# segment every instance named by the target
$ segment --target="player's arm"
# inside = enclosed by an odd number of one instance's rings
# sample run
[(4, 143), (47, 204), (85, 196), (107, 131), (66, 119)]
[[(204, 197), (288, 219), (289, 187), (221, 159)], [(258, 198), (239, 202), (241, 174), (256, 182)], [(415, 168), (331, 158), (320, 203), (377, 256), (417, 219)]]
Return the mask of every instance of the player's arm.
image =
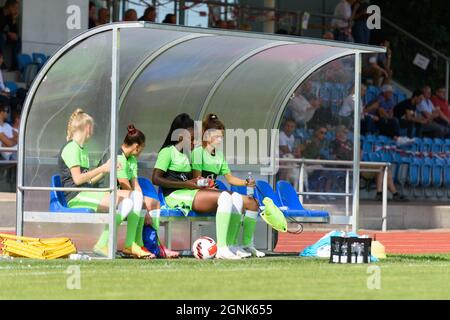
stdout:
[(0, 134), (0, 140), (4, 146), (9, 147), (15, 147), (13, 146), (17, 145), (17, 137), (16, 139), (12, 138), (8, 138), (5, 134), (1, 133)]
[(230, 185), (239, 186), (247, 186), (254, 187), (255, 183), (255, 181), (253, 180), (249, 181), (238, 178), (234, 176), (230, 173), (226, 174), (224, 176), (226, 180)]
[(96, 183), (93, 179), (97, 177), (99, 175), (103, 175), (108, 172), (110, 171), (110, 162), (108, 159), (108, 162), (107, 162), (101, 166), (89, 171), (82, 173), (81, 172), (80, 166), (74, 166), (70, 168), (71, 176), (72, 174), (72, 179), (77, 186), (82, 185), (86, 183)]

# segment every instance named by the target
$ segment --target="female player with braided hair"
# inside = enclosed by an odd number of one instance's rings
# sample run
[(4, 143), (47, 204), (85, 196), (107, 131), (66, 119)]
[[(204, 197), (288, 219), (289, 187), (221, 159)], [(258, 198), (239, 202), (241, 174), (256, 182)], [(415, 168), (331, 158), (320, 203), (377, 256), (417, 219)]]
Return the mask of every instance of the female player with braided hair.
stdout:
[(227, 240), (229, 223), (233, 209), (232, 196), (227, 192), (223, 192), (213, 189), (205, 189), (197, 185), (197, 179), (192, 179), (192, 170), (189, 155), (194, 146), (194, 122), (188, 114), (183, 113), (177, 116), (173, 121), (166, 139), (158, 154), (157, 160), (153, 172), (152, 180), (153, 184), (161, 187), (167, 204), (171, 208), (176, 208), (183, 211), (186, 216), (190, 210), (200, 213), (207, 213), (216, 212), (216, 223), (217, 251), (216, 258), (234, 260), (242, 258), (232, 252), (227, 246)]
[[(217, 150), (223, 139), (223, 135), (225, 127), (215, 114), (208, 114), (203, 122), (203, 141), (202, 145), (194, 149), (191, 156), (191, 160), (194, 178), (212, 176), (214, 180), (219, 176), (224, 176), (229, 185), (255, 187), (255, 180), (243, 180), (233, 176), (223, 153)], [(227, 239), (227, 244), (233, 252), (242, 257), (247, 257), (251, 255), (258, 257), (265, 257), (264, 253), (256, 249), (253, 242), (254, 233), (256, 228), (259, 206), (257, 202), (254, 198), (247, 196), (243, 196), (238, 193), (232, 193), (233, 209), (229, 224), (229, 231)], [(238, 236), (240, 232), (241, 220), (241, 215), (244, 213), (243, 224), (242, 247), (238, 243)]]
[[(86, 144), (93, 135), (94, 123), (93, 118), (81, 109), (77, 109), (72, 114), (68, 122), (67, 129), (67, 142), (61, 150), (58, 161), (63, 187), (91, 187), (102, 179), (110, 170), (111, 163), (110, 160), (95, 169), (90, 170), (89, 155)], [(128, 220), (126, 245), (124, 250), (137, 258), (145, 258), (151, 256), (151, 254), (141, 249), (134, 241), (136, 237), (136, 232), (139, 220), (139, 214), (133, 213), (133, 202), (130, 196), (131, 192), (128, 190), (118, 190), (117, 195), (116, 202), (118, 213), (116, 216), (116, 223), (120, 224), (126, 217)], [(108, 212), (110, 204), (110, 194), (107, 192), (77, 192), (72, 191), (64, 193), (70, 208), (88, 208), (92, 209), (96, 212)], [(99, 252), (103, 255), (107, 253), (107, 238), (106, 240), (105, 250)]]
[[(144, 224), (148, 225), (152, 225), (157, 232), (159, 228), (160, 202), (147, 196), (143, 196), (141, 188), (138, 181), (138, 164), (137, 159), (145, 148), (145, 135), (132, 124), (127, 127), (127, 132), (118, 154), (118, 162), (121, 168), (117, 172), (117, 179), (119, 190), (127, 190), (131, 191), (130, 197), (133, 202), (133, 211), (140, 216), (137, 226), (134, 242), (143, 250), (149, 252), (144, 246), (143, 237), (143, 230)], [(106, 228), (104, 233), (96, 246), (101, 250), (102, 247), (106, 246), (109, 233)], [(177, 258), (179, 253), (168, 249), (164, 247), (164, 256), (168, 258)], [(155, 257), (152, 253), (151, 258)]]

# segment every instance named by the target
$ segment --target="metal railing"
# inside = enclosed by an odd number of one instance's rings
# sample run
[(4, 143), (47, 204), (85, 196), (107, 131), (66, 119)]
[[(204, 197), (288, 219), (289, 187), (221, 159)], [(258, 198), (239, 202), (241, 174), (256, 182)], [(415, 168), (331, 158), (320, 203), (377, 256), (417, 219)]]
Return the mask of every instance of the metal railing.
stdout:
[[(350, 213), (350, 199), (353, 195), (354, 190), (350, 193), (350, 172), (352, 172), (353, 161), (326, 160), (304, 159), (279, 158), (277, 159), (280, 163), (284, 162), (298, 164), (299, 166), (298, 191), (299, 199), (303, 204), (303, 196), (308, 195), (317, 195), (328, 196), (345, 197), (345, 213), (348, 217)], [(304, 190), (306, 167), (309, 165), (320, 165), (329, 166), (324, 170), (333, 171), (346, 171), (345, 186), (345, 192), (312, 192)], [(365, 172), (379, 172), (383, 169), (382, 198), (382, 230), (384, 233), (387, 229), (387, 218), (388, 170), (392, 163), (386, 162), (360, 162), (360, 171)], [(348, 167), (350, 168), (341, 168), (331, 167), (336, 165)], [(292, 166), (284, 167), (280, 166), (280, 168), (293, 168)], [(352, 216), (356, 213), (352, 212)]]
[[(16, 146), (12, 147), (0, 147), (0, 152), (6, 152), (17, 153), (18, 151), (18, 147)], [(10, 160), (0, 159), (0, 165), (6, 165), (13, 164), (17, 164), (17, 160)]]

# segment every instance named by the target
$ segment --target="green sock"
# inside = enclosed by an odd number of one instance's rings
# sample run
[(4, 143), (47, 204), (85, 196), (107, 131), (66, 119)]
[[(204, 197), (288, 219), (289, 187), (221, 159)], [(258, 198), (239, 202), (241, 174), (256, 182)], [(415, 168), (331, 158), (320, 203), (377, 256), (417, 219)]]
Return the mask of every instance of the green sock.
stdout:
[(136, 231), (135, 241), (137, 245), (141, 247), (144, 246), (143, 237), (143, 230), (144, 226), (145, 218), (146, 211), (141, 211)]
[(253, 238), (257, 223), (257, 217), (258, 213), (256, 212), (247, 210), (244, 218), (243, 227), (243, 235), (242, 240), (243, 246), (247, 247), (253, 245)]
[(219, 247), (223, 247), (227, 246), (228, 232), (231, 218), (232, 214), (229, 212), (217, 212), (216, 217), (216, 230), (217, 246)]
[(126, 235), (125, 246), (126, 248), (130, 248), (135, 240), (136, 236), (137, 229), (139, 222), (140, 216), (140, 212), (130, 212), (127, 217), (127, 231)]
[(232, 213), (230, 217), (229, 227), (228, 228), (227, 241), (227, 245), (230, 246), (234, 246), (237, 244), (237, 240), (240, 229), (241, 219), (241, 214), (237, 213)]
[[(107, 246), (108, 245), (109, 235), (109, 225), (107, 224), (104, 229), (104, 230), (101, 235), (95, 246), (97, 248), (103, 248)], [(115, 217), (116, 229), (116, 233), (120, 225), (123, 221), (122, 217), (118, 212)]]

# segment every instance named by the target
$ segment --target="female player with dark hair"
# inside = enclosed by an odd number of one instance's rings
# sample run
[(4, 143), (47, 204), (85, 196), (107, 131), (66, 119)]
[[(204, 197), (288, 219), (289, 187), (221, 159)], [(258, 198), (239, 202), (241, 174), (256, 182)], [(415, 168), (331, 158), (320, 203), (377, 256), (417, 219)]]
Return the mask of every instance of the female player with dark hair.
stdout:
[[(233, 176), (223, 153), (217, 150), (222, 141), (225, 127), (215, 114), (208, 114), (203, 122), (203, 144), (193, 150), (191, 159), (194, 178), (202, 176), (210, 176), (215, 180), (219, 176), (224, 176), (226, 180), (230, 185), (251, 187), (255, 186), (255, 180), (244, 180)], [(258, 257), (265, 257), (264, 253), (256, 249), (253, 242), (254, 233), (256, 228), (259, 206), (257, 202), (253, 197), (243, 196), (238, 193), (232, 193), (233, 204), (242, 210), (236, 211), (231, 216), (229, 230), (229, 237), (227, 240), (227, 244), (233, 252), (240, 256), (245, 257), (252, 255)], [(238, 236), (240, 231), (241, 221), (241, 216), (244, 210), (242, 246), (239, 246)]]
[[(144, 247), (143, 234), (143, 230), (144, 224), (153, 226), (157, 232), (159, 228), (160, 204), (157, 200), (143, 195), (138, 180), (138, 163), (137, 159), (145, 148), (145, 135), (132, 124), (128, 126), (126, 135), (119, 151), (117, 160), (121, 168), (117, 172), (117, 179), (119, 190), (127, 190), (131, 191), (130, 196), (133, 202), (133, 212), (139, 212), (139, 217), (134, 243), (138, 245), (143, 251), (150, 253), (149, 258), (155, 258), (155, 256)], [(96, 246), (97, 250), (100, 250), (106, 246), (109, 233), (106, 228), (103, 234)], [(165, 252), (164, 256), (168, 258), (175, 258), (180, 255), (176, 252), (164, 248)], [(125, 247), (128, 247), (126, 242)]]
[(166, 139), (159, 152), (153, 172), (152, 180), (153, 184), (161, 187), (163, 191), (167, 205), (172, 208), (177, 208), (182, 210), (186, 216), (192, 209), (199, 213), (205, 213), (216, 212), (216, 233), (218, 250), (215, 258), (222, 259), (229, 259), (233, 260), (242, 258), (232, 252), (227, 246), (227, 238), (229, 230), (229, 224), (232, 213), (236, 210), (240, 210), (234, 208), (231, 195), (227, 192), (222, 192), (212, 189), (205, 189), (197, 185), (198, 178), (192, 180), (192, 170), (190, 162), (190, 154), (194, 146), (194, 122), (188, 114), (183, 113), (177, 116), (173, 121)]

